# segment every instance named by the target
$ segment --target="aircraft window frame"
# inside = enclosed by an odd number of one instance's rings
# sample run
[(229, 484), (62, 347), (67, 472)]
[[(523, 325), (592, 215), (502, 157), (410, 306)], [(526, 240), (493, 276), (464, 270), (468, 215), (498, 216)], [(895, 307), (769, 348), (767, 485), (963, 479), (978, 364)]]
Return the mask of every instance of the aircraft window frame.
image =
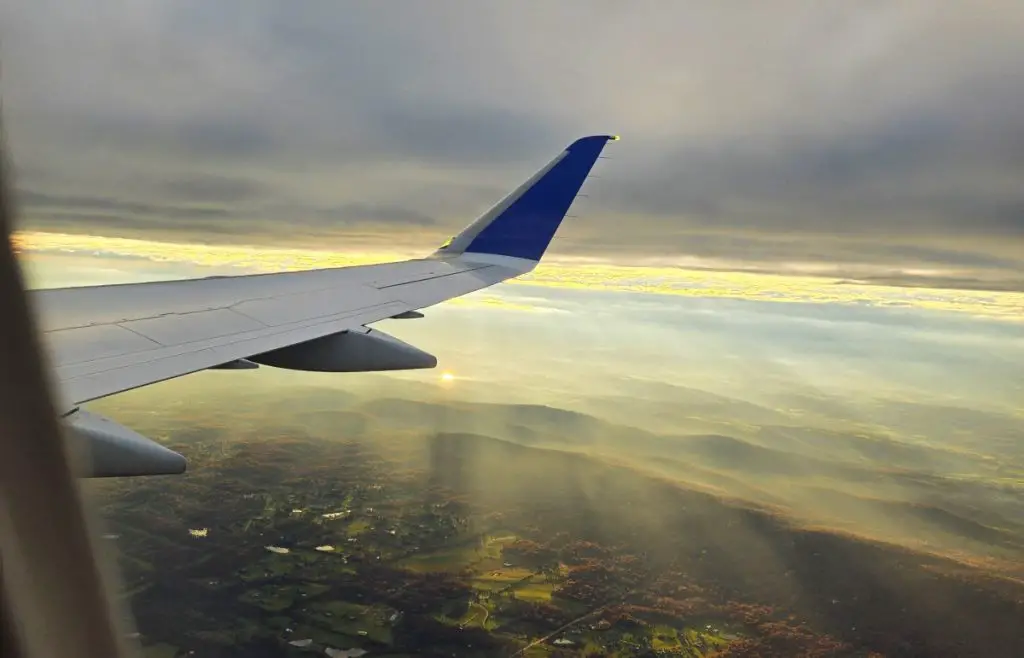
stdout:
[(137, 654), (129, 648), (111, 592), (115, 590), (115, 572), (95, 542), (94, 524), (85, 506), (51, 393), (50, 377), (12, 242), (15, 210), (11, 193), (6, 135), (0, 122), (0, 228), (4, 244), (0, 251), (0, 466), (0, 653), (5, 658), (51, 657), (112, 658)]

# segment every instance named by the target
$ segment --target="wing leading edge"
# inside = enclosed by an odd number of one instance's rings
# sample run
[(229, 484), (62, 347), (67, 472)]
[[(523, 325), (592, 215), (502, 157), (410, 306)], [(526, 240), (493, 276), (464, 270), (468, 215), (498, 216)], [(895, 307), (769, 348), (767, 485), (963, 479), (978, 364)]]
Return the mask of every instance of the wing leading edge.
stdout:
[[(428, 257), (398, 263), (271, 274), (32, 291), (29, 296), (37, 310), (56, 377), (57, 393), (71, 419), (81, 403), (206, 369), (227, 368), (242, 362), (305, 370), (354, 371), (433, 367), (436, 359), (366, 325), (393, 317), (415, 317), (411, 312), (523, 275), (536, 267), (607, 142), (618, 138), (601, 134), (577, 140), (524, 183)], [(185, 465), (154, 449), (155, 463), (147, 469), (138, 434), (107, 424), (100, 450), (94, 450), (86, 475), (121, 475), (181, 472)], [(132, 456), (109, 467), (101, 455), (115, 455), (119, 436)], [(77, 432), (88, 440), (91, 432)]]

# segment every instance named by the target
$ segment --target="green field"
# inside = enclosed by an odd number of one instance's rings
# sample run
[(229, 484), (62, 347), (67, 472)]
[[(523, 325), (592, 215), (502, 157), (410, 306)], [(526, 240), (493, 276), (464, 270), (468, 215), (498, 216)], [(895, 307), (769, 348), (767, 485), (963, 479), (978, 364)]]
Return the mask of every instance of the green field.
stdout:
[(374, 642), (389, 645), (393, 642), (390, 619), (396, 614), (396, 610), (380, 605), (367, 606), (338, 600), (331, 600), (312, 603), (310, 619), (335, 632), (355, 638), (365, 638)]

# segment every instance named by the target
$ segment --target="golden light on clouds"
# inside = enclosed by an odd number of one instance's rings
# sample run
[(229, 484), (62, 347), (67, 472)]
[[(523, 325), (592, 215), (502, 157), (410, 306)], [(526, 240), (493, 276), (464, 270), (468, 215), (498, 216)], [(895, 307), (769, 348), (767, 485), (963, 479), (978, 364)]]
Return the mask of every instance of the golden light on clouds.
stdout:
[(542, 264), (536, 271), (509, 283), (569, 289), (600, 290), (695, 297), (738, 299), (771, 302), (841, 304), (878, 307), (927, 309), (1011, 320), (1024, 320), (1024, 292), (988, 291), (877, 285), (852, 282), (839, 282), (833, 278), (780, 274), (695, 270), (666, 267), (635, 267), (606, 264), (600, 265), (585, 264), (568, 266), (556, 264)]
[(309, 250), (259, 247), (244, 245), (210, 245), (151, 241), (136, 239), (40, 232), (18, 232), (11, 238), (15, 249), (21, 255), (41, 252), (78, 253), (138, 258), (156, 262), (174, 262), (213, 267), (230, 267), (259, 272), (283, 271), (368, 264), (405, 259), (416, 255), (391, 252), (362, 252), (357, 254)]
[[(697, 270), (660, 266), (628, 266), (591, 262), (560, 262), (554, 260), (544, 262), (536, 271), (509, 283), (516, 285), (578, 290), (751, 300), (766, 302), (837, 304), (879, 307), (924, 309), (1019, 321), (1024, 319), (1024, 292), (990, 291), (900, 287), (849, 282), (840, 283), (831, 278), (801, 275)], [(202, 267), (237, 269), (239, 273), (286, 271), (388, 262), (424, 255), (415, 253), (382, 252), (342, 253), (328, 251), (158, 242), (134, 239), (38, 232), (21, 232), (13, 238), (17, 250), (24, 258), (50, 254), (139, 259), (156, 263), (176, 263)], [(495, 295), (479, 294), (449, 303), (523, 310), (559, 310), (526, 302), (505, 300)]]
[(490, 289), (485, 289), (469, 295), (452, 299), (446, 302), (446, 305), (477, 308), (486, 308), (498, 310), (537, 313), (567, 313), (568, 311), (557, 307), (542, 299), (523, 299), (511, 300), (494, 292)]

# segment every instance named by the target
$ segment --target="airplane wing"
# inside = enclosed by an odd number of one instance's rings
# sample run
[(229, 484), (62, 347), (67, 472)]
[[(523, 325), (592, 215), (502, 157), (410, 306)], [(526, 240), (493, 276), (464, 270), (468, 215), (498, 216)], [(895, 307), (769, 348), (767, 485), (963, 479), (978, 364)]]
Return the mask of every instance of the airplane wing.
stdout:
[(366, 325), (389, 318), (418, 316), (415, 311), (534, 270), (607, 142), (618, 137), (597, 135), (576, 140), (537, 173), (429, 257), (397, 263), (283, 273), (31, 291), (30, 300), (36, 310), (55, 379), (55, 390), (70, 428), (89, 448), (83, 471), (86, 476), (134, 475), (183, 472), (185, 458), (114, 422), (79, 408), (81, 403), (206, 369), (256, 367), (260, 364), (294, 369), (337, 372), (386, 370), (434, 367), (436, 358)]

